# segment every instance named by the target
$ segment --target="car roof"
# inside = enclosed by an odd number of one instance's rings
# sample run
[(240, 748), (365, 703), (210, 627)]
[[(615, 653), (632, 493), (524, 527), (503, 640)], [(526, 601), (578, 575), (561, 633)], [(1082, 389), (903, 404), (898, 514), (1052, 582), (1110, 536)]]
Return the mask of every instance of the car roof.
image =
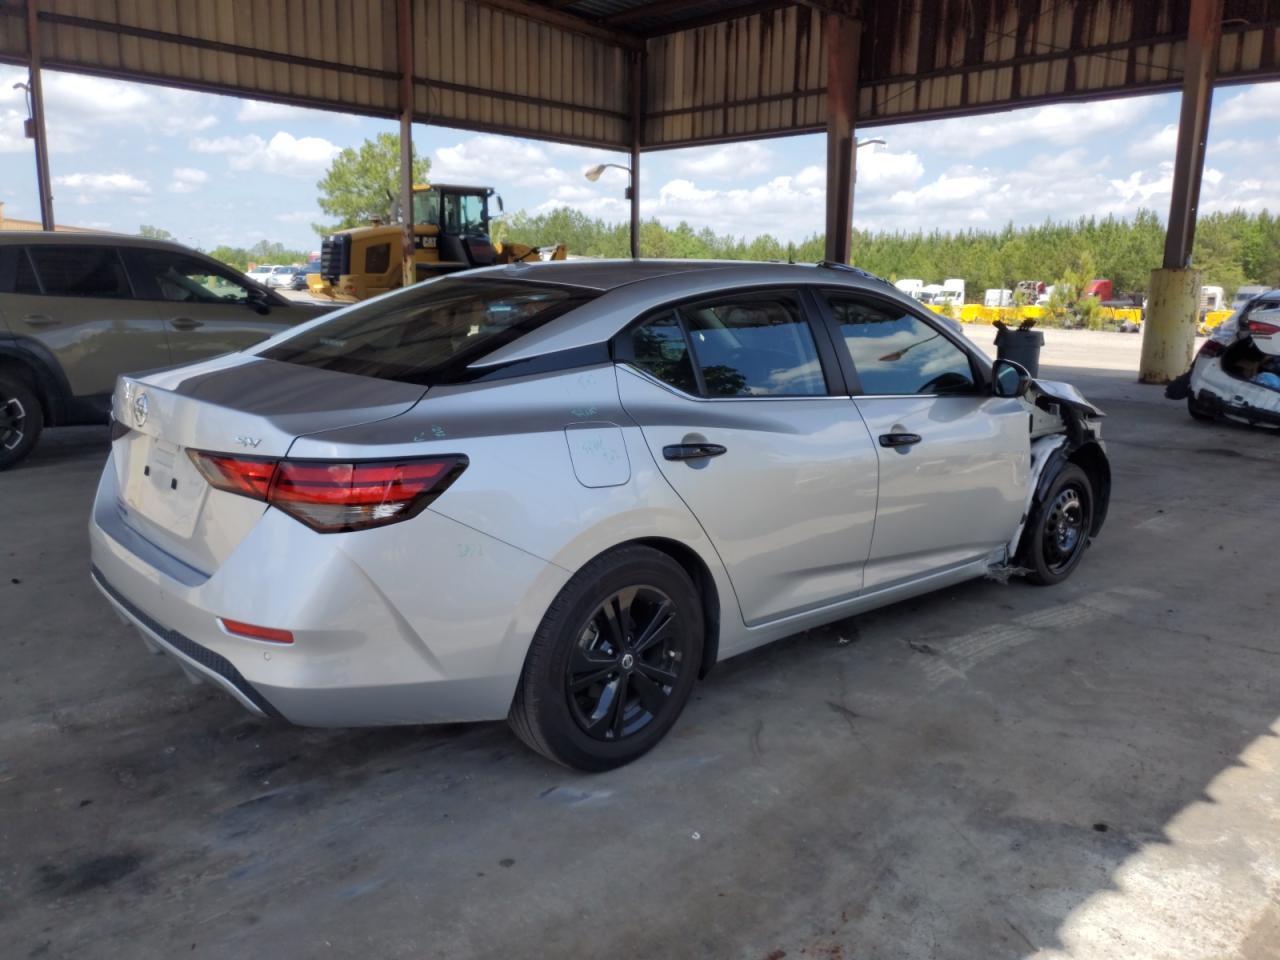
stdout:
[(166, 249), (187, 254), (200, 253), (191, 248), (174, 242), (132, 235), (98, 232), (0, 231), (0, 245), (34, 245), (49, 244), (79, 246), (96, 245), (119, 247), (136, 247), (152, 249)]
[(883, 279), (856, 268), (837, 264), (789, 264), (768, 262), (627, 260), (542, 262), (476, 270), (453, 276), (563, 284), (597, 291), (598, 295), (588, 303), (552, 320), (471, 365), (478, 368), (503, 364), (607, 341), (639, 315), (665, 305), (707, 295), (717, 295), (730, 290), (772, 289), (819, 285), (857, 288), (920, 310), (919, 305)]
[(644, 281), (667, 277), (714, 274), (716, 280), (727, 285), (758, 280), (766, 272), (774, 282), (784, 282), (788, 278), (803, 282), (814, 282), (816, 268), (829, 268), (836, 279), (842, 274), (869, 280), (882, 280), (860, 269), (833, 264), (792, 264), (764, 261), (626, 259), (606, 260), (574, 260), (519, 263), (468, 271), (467, 276), (515, 279), (583, 287), (604, 292)]

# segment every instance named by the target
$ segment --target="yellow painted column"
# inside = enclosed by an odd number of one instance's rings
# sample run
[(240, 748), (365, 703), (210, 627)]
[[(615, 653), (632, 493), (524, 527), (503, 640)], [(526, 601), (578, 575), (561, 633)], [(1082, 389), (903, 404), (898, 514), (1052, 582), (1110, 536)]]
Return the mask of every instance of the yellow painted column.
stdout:
[(1146, 315), (1144, 323), (1139, 375), (1139, 382), (1157, 384), (1168, 383), (1186, 371), (1191, 364), (1199, 315), (1201, 279), (1200, 270), (1188, 267), (1155, 269), (1151, 274)]

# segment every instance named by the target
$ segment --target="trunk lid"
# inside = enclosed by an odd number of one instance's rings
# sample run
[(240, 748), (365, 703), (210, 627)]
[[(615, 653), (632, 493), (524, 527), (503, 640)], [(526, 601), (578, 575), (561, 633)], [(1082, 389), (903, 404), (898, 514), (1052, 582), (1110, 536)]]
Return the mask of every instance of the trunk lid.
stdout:
[(211, 488), (190, 460), (189, 449), (246, 457), (282, 459), (298, 436), (393, 418), (412, 408), (427, 391), (423, 386), (321, 370), (237, 353), (192, 366), (119, 380), (113, 402), (114, 416), (130, 431), (112, 444), (121, 517), (130, 528), (164, 551), (205, 576), (211, 575), (262, 516), (265, 503)]

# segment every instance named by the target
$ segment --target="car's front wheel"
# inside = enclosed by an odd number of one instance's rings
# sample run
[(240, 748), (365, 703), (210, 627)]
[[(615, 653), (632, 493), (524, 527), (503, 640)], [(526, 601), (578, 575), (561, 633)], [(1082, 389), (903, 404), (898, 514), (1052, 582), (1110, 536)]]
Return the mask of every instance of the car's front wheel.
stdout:
[(1065, 580), (1077, 566), (1088, 543), (1093, 520), (1093, 490), (1087, 474), (1076, 464), (1067, 464), (1056, 476), (1044, 496), (1035, 507), (1024, 534), (1020, 561), (1029, 570), (1026, 578), (1039, 585), (1052, 585)]
[(656, 745), (671, 728), (687, 702), (700, 667), (703, 638), (703, 615), (699, 594), (684, 569), (664, 553), (645, 546), (630, 546), (611, 551), (588, 564), (568, 582), (551, 606), (533, 639), (508, 719), (514, 731), (529, 747), (560, 763), (585, 771), (602, 771), (629, 763)]
[(43, 410), (35, 393), (25, 381), (6, 371), (0, 373), (0, 470), (13, 466), (29, 454), (43, 429)]

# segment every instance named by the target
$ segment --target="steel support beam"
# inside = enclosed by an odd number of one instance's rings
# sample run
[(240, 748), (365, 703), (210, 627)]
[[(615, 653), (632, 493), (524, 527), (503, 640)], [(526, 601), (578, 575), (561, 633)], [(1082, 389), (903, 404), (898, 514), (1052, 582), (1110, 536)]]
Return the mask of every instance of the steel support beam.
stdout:
[(37, 180), (42, 227), (46, 231), (53, 231), (55, 227), (42, 88), (40, 35), (38, 19), (38, 0), (27, 0), (27, 24), (29, 80), (28, 91), (31, 110), (31, 122), (35, 152)]
[(1191, 266), (1214, 79), (1222, 26), (1223, 0), (1190, 0), (1181, 106), (1170, 207), (1162, 269), (1153, 270), (1149, 287), (1138, 380), (1145, 383), (1167, 383), (1182, 374), (1191, 364), (1200, 312), (1200, 272)]
[(413, 42), (413, 22), (411, 0), (398, 0), (397, 11), (400, 124), (400, 169), (399, 202), (402, 224), (402, 283), (406, 286), (416, 282), (415, 241), (413, 201), (413, 162), (412, 125), (414, 109)]
[(1173, 174), (1172, 193), (1163, 265), (1167, 269), (1183, 268), (1190, 264), (1193, 249), (1199, 195), (1203, 170), (1214, 79), (1222, 26), (1223, 0), (1191, 0), (1186, 48), (1181, 107)]
[(856, 110), (858, 61), (861, 23), (842, 16), (831, 14), (826, 16), (825, 30), (827, 50), (827, 147), (825, 260), (847, 264), (851, 255), (854, 169), (855, 159), (854, 125)]
[(630, 83), (631, 87), (631, 134), (630, 179), (628, 194), (630, 205), (630, 252), (633, 259), (640, 258), (640, 159), (644, 120), (643, 107), (643, 88), (645, 73), (644, 53), (636, 51), (631, 53)]
[(525, 0), (474, 0), (478, 4), (509, 13), (540, 23), (585, 36), (627, 49), (643, 50), (645, 45), (644, 38), (578, 17), (562, 10)]

